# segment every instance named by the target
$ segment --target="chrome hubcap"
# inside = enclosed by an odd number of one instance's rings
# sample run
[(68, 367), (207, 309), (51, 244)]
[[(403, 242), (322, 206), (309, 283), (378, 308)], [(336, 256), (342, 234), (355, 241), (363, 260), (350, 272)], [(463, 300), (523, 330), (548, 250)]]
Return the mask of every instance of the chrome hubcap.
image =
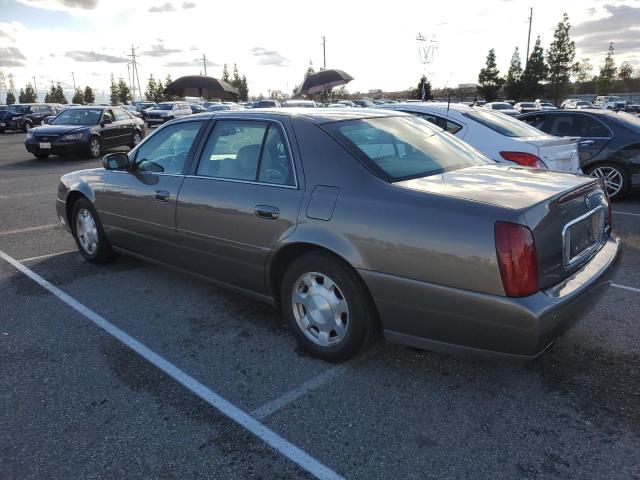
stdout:
[(136, 133), (135, 135), (134, 133), (133, 141), (134, 145), (137, 145), (140, 141), (140, 135)]
[(100, 149), (99, 142), (95, 139), (91, 141), (90, 148), (92, 155), (97, 157), (98, 156), (100, 152)]
[(341, 291), (332, 279), (322, 273), (314, 272), (302, 274), (295, 283), (292, 295), (292, 307), (296, 322), (307, 338), (316, 344), (324, 347), (336, 345), (344, 339), (348, 330), (350, 321), (348, 305)]
[(76, 234), (82, 248), (87, 254), (92, 255), (97, 251), (98, 245), (98, 233), (96, 224), (90, 212), (86, 209), (80, 209), (77, 216), (76, 223)]
[(608, 195), (611, 197), (619, 193), (622, 188), (623, 184), (623, 177), (621, 172), (614, 168), (604, 166), (606, 167), (599, 167), (595, 169), (591, 172), (591, 176), (602, 179), (607, 189)]
[(32, 128), (31, 127), (30, 123), (26, 122), (28, 123), (25, 123), (25, 130), (28, 131)]

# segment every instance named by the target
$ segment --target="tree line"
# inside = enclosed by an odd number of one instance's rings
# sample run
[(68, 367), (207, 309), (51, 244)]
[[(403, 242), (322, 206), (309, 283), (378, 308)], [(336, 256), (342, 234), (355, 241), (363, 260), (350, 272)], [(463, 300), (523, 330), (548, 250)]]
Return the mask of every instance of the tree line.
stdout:
[[(45, 94), (44, 103), (54, 103), (67, 104), (69, 103), (64, 93), (60, 81), (55, 84), (52, 83), (49, 91)], [(77, 87), (74, 94), (71, 103), (76, 104), (87, 104), (95, 102), (95, 95), (91, 87), (87, 86), (83, 89)], [(38, 98), (34, 88), (29, 82), (25, 88), (21, 88), (18, 97), (17, 102), (22, 103), (38, 103)], [(5, 104), (11, 105), (16, 103), (16, 98), (12, 91), (7, 91)]]
[(503, 78), (497, 68), (495, 50), (490, 49), (486, 58), (485, 67), (481, 69), (478, 78), (478, 93), (487, 101), (495, 101), (502, 92), (505, 97), (515, 101), (523, 99), (534, 99), (546, 95), (551, 96), (557, 105), (571, 89), (576, 93), (589, 93), (595, 91), (599, 95), (605, 95), (622, 88), (640, 87), (640, 70), (634, 70), (630, 63), (624, 61), (620, 68), (616, 67), (614, 57), (614, 46), (612, 41), (597, 75), (592, 75), (593, 67), (588, 57), (575, 62), (575, 42), (570, 39), (570, 22), (566, 12), (556, 28), (553, 39), (546, 53), (542, 47), (539, 35), (536, 40), (532, 51), (527, 60), (526, 67), (522, 68), (519, 49), (516, 47), (512, 55), (507, 75)]

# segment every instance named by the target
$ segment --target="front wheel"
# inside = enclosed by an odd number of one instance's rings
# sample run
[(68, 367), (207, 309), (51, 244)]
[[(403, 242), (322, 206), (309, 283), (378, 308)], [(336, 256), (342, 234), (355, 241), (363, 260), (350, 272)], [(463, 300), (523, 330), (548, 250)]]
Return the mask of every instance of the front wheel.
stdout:
[(32, 126), (30, 122), (25, 122), (23, 125), (22, 129), (24, 133), (28, 133), (31, 130)]
[(99, 158), (101, 153), (101, 144), (99, 139), (95, 137), (92, 137), (89, 144), (89, 152), (88, 152), (91, 158)]
[(140, 142), (142, 138), (141, 133), (137, 131), (135, 132), (134, 132), (131, 144), (128, 146), (132, 149), (136, 147)]
[(331, 255), (318, 252), (304, 255), (295, 260), (286, 271), (282, 279), (280, 301), (282, 310), (288, 324), (301, 347), (313, 356), (329, 361), (340, 361), (349, 359), (362, 350), (370, 339), (374, 323), (375, 313), (363, 283), (354, 271), (342, 262)]
[(100, 221), (92, 204), (85, 198), (80, 198), (73, 204), (71, 224), (73, 235), (81, 253), (90, 263), (106, 263), (113, 260), (116, 256), (105, 234)]
[(586, 171), (590, 176), (601, 179), (606, 187), (610, 200), (618, 200), (623, 198), (628, 193), (630, 186), (630, 177), (626, 169), (615, 164), (607, 163), (593, 166)]

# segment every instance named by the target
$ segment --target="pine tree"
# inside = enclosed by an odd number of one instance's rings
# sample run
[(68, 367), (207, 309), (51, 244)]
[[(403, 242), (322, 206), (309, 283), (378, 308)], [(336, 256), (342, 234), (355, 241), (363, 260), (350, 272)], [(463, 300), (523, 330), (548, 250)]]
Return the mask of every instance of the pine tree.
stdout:
[(76, 88), (74, 95), (71, 102), (74, 104), (84, 104), (84, 93), (82, 89), (80, 88)]
[(606, 95), (610, 93), (612, 83), (616, 76), (617, 69), (615, 65), (614, 56), (614, 46), (611, 41), (607, 55), (604, 62), (601, 66), (598, 80), (597, 91), (598, 95)]
[(131, 99), (131, 94), (130, 90), (128, 86), (124, 81), (122, 77), (120, 77), (117, 84), (118, 88), (118, 97), (119, 103), (125, 104), (125, 105), (129, 103)]
[(24, 90), (22, 89), (20, 90), (19, 99), (19, 103), (33, 103), (37, 102), (37, 99), (35, 91), (32, 85), (29, 83)]
[(145, 97), (147, 101), (155, 101), (156, 96), (157, 86), (156, 82), (153, 76), (153, 74), (151, 74), (148, 80), (146, 92), (145, 90)]
[(520, 56), (518, 47), (516, 47), (512, 55), (510, 65), (505, 82), (505, 93), (508, 98), (516, 101), (521, 97), (522, 89), (521, 81), (523, 72), (521, 64)]
[(52, 81), (50, 91), (45, 94), (45, 97), (44, 102), (47, 103), (55, 103), (55, 97), (56, 93), (54, 85)]
[(164, 91), (165, 88), (161, 80), (158, 80), (154, 99), (155, 102), (158, 103), (165, 101), (166, 99)]
[(10, 91), (8, 91), (6, 97), (6, 103), (7, 105), (11, 105), (16, 103), (16, 99), (14, 94)]
[(229, 82), (230, 80), (229, 72), (228, 71), (227, 65), (226, 62), (223, 66), (222, 80), (226, 82)]
[(567, 13), (565, 13), (561, 22), (558, 23), (554, 34), (554, 38), (547, 52), (546, 61), (547, 59), (548, 78), (555, 105), (559, 104), (569, 85), (571, 70), (575, 56), (575, 42), (571, 41), (569, 35), (570, 25)]
[(247, 80), (245, 75), (243, 75), (240, 82), (240, 86), (236, 88), (238, 88), (239, 96), (239, 100), (242, 101), (248, 101), (248, 91), (249, 93), (248, 87)]
[(547, 78), (547, 72), (546, 65), (544, 61), (544, 54), (540, 38), (538, 35), (533, 49), (530, 55), (525, 69), (522, 76), (522, 94), (523, 98), (527, 98), (532, 100), (541, 95), (545, 88), (540, 84)]
[(91, 87), (87, 86), (86, 85), (84, 92), (84, 100), (86, 104), (91, 104), (95, 102), (95, 95)]
[(68, 103), (60, 82), (59, 81), (54, 89), (54, 101), (55, 103), (66, 104)]
[(115, 81), (113, 74), (111, 74), (110, 83), (110, 104), (113, 105), (117, 105), (119, 101), (119, 92), (118, 85)]
[(478, 91), (488, 103), (497, 99), (498, 93), (503, 83), (503, 79), (500, 77), (496, 62), (495, 49), (490, 49), (486, 59), (486, 66), (480, 72), (478, 78), (479, 86)]
[(423, 85), (424, 87), (424, 101), (429, 100), (433, 98), (432, 92), (432, 88), (430, 83), (425, 75), (422, 75), (418, 84), (416, 91), (416, 99), (423, 99)]

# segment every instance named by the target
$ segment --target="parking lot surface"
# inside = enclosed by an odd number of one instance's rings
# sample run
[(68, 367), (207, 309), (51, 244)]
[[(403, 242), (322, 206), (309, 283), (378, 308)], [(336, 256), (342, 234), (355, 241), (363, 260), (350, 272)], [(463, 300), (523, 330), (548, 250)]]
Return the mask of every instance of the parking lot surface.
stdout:
[(25, 152), (22, 132), (0, 135), (0, 323), (0, 419), (0, 477), (9, 479), (130, 478), (302, 479), (307, 478), (386, 479), (394, 478), (545, 479), (640, 479), (640, 191), (614, 206), (614, 231), (623, 238), (625, 251), (615, 285), (597, 307), (537, 360), (526, 364), (450, 356), (396, 346), (380, 339), (370, 352), (342, 365), (328, 364), (303, 355), (274, 309), (189, 276), (126, 257), (106, 266), (89, 265), (77, 251), (71, 235), (56, 226), (54, 203), (58, 178), (68, 171), (99, 166), (99, 160), (52, 157), (42, 162)]

